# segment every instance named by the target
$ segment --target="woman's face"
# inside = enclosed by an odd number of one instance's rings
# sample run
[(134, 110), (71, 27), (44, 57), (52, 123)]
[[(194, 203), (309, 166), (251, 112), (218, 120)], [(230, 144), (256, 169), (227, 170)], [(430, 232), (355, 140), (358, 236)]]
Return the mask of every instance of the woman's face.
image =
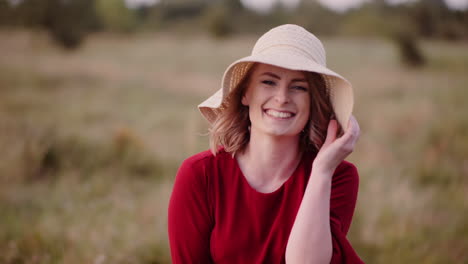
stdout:
[(309, 84), (304, 73), (300, 71), (296, 71), (265, 64), (258, 64), (251, 73), (250, 80), (245, 94), (242, 99), (242, 104), (249, 107), (249, 115), (251, 123), (251, 132), (258, 132), (276, 136), (297, 136), (304, 128), (309, 118), (310, 106)]

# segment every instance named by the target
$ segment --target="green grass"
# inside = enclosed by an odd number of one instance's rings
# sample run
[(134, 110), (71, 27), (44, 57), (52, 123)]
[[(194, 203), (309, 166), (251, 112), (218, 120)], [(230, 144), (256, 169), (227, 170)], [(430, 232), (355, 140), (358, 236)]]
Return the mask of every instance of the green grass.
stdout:
[[(166, 231), (167, 204), (176, 170), (182, 160), (192, 154), (208, 148), (207, 126), (195, 106), (220, 87), (222, 72), (233, 60), (249, 53), (255, 40), (251, 37), (238, 37), (221, 41), (202, 36), (188, 38), (170, 34), (136, 35), (131, 38), (105, 34), (94, 35), (75, 53), (64, 52), (52, 45), (46, 36), (41, 32), (1, 31), (0, 48), (0, 147), (3, 151), (0, 169), (0, 263), (170, 263)], [(324, 40), (328, 55), (328, 65), (348, 78), (353, 84), (356, 98), (355, 113), (362, 129), (361, 138), (350, 160), (358, 166), (361, 177), (359, 199), (349, 237), (356, 250), (367, 263), (468, 263), (468, 179), (468, 93), (466, 89), (468, 58), (463, 44), (438, 42), (422, 42), (428, 63), (423, 69), (409, 69), (400, 64), (395, 46), (383, 40), (374, 39), (331, 38)]]

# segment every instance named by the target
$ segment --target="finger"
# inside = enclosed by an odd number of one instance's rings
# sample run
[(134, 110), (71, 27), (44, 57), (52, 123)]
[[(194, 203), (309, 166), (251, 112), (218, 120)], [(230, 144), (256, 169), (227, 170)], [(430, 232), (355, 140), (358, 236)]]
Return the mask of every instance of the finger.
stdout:
[(323, 145), (326, 146), (330, 144), (334, 141), (336, 140), (336, 136), (338, 128), (338, 124), (336, 120), (332, 119), (329, 123), (328, 125), (327, 134), (325, 141)]
[(352, 141), (357, 141), (359, 137), (360, 133), (360, 127), (355, 117), (353, 116), (351, 116), (348, 125), (348, 129), (349, 129), (351, 133), (351, 138), (354, 140)]
[(359, 137), (360, 133), (360, 130), (359, 125), (357, 121), (354, 116), (351, 116), (348, 122), (346, 131), (345, 132), (337, 141), (344, 145), (349, 145), (350, 143), (353, 147)]

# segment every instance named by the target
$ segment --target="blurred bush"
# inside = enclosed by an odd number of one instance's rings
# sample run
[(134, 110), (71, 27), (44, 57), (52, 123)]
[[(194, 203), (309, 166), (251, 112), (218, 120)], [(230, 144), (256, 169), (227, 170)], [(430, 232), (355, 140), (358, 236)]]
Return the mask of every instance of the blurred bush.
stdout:
[(59, 263), (62, 258), (67, 246), (66, 240), (62, 238), (48, 236), (44, 236), (41, 232), (35, 230), (32, 232), (21, 232), (21, 234), (17, 234), (16, 240), (12, 241), (7, 237), (1, 237), (6, 235), (0, 233), (0, 249), (3, 249), (0, 255), (0, 263), (7, 264), (30, 263)]
[(204, 13), (202, 18), (206, 28), (211, 35), (217, 38), (225, 37), (231, 34), (233, 30), (231, 23), (232, 19), (229, 15), (229, 10), (225, 6), (221, 5), (216, 5), (206, 9)]
[(387, 25), (382, 19), (380, 15), (376, 12), (370, 12), (364, 8), (363, 9), (350, 11), (345, 24), (344, 22), (340, 29), (340, 34), (351, 35), (368, 36), (375, 35), (376, 32), (383, 32), (388, 30)]
[(97, 19), (94, 7), (94, 0), (70, 0), (66, 1), (58, 0), (28, 0), (20, 1), (17, 5), (13, 6), (6, 0), (0, 0), (0, 23), (4, 26), (25, 26), (33, 29), (40, 28), (46, 29), (54, 40), (63, 47), (67, 49), (72, 49), (77, 48), (92, 29), (97, 27)]
[[(65, 48), (72, 49), (77, 48), (81, 43), (87, 33), (89, 33), (90, 28), (95, 16), (93, 5), (94, 0), (70, 0), (66, 1), (58, 0), (48, 0), (47, 2), (45, 16), (43, 22), (45, 27), (51, 34), (53, 38)], [(30, 1), (23, 1), (27, 4)]]
[(104, 30), (120, 32), (132, 32), (136, 30), (138, 25), (137, 14), (135, 10), (130, 9), (126, 7), (123, 0), (96, 0), (95, 3), (96, 12)]
[(370, 35), (386, 35), (389, 31), (398, 32), (411, 29), (415, 37), (438, 38), (452, 40), (468, 40), (468, 11), (450, 10), (442, 0), (417, 1), (399, 5), (389, 5), (383, 0), (367, 2), (360, 8), (341, 13), (333, 12), (314, 1), (302, 1), (296, 10), (290, 10), (278, 5), (268, 14), (259, 14), (243, 7), (239, 0), (221, 0), (217, 1), (193, 0), (164, 1), (150, 6), (144, 5), (131, 9), (126, 6), (123, 0), (24, 0), (15, 5), (10, 4), (10, 0), (0, 0), (0, 26), (24, 26), (32, 28), (42, 27), (48, 30), (57, 42), (67, 48), (76, 48), (89, 32), (100, 30), (128, 33), (143, 30), (155, 31), (159, 30), (188, 32), (195, 33), (205, 31), (216, 37), (222, 37), (230, 34), (249, 33), (259, 34), (274, 26), (285, 23), (294, 23), (299, 24), (319, 35), (328, 35), (344, 33), (357, 36)]
[(411, 67), (420, 67), (424, 65), (426, 61), (424, 57), (423, 53), (417, 42), (416, 37), (410, 33), (400, 32), (394, 34), (393, 38), (396, 44), (399, 51), (401, 61), (404, 64)]
[[(80, 136), (60, 136), (51, 128), (47, 129), (18, 124), (5, 129), (17, 131), (15, 137), (9, 139), (15, 142), (15, 157), (9, 157), (10, 162), (1, 166), (0, 174), (3, 175), (0, 180), (7, 181), (22, 181), (26, 182), (49, 181), (55, 180), (66, 172), (75, 171), (80, 178), (85, 179), (104, 171), (117, 169), (132, 177), (146, 177), (161, 178), (166, 169), (172, 170), (169, 164), (164, 165), (145, 147), (143, 142), (128, 128), (121, 128), (107, 141), (95, 142)], [(18, 175), (13, 179), (7, 175)], [(3, 146), (9, 146), (5, 141)]]

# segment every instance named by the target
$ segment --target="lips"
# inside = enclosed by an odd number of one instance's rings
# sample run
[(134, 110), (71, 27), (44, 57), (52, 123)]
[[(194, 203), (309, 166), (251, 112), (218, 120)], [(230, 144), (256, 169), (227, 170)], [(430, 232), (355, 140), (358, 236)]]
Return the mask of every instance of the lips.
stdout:
[(292, 117), (296, 115), (295, 114), (291, 112), (287, 111), (280, 111), (272, 109), (267, 109), (263, 111), (269, 116), (278, 119), (287, 119)]

